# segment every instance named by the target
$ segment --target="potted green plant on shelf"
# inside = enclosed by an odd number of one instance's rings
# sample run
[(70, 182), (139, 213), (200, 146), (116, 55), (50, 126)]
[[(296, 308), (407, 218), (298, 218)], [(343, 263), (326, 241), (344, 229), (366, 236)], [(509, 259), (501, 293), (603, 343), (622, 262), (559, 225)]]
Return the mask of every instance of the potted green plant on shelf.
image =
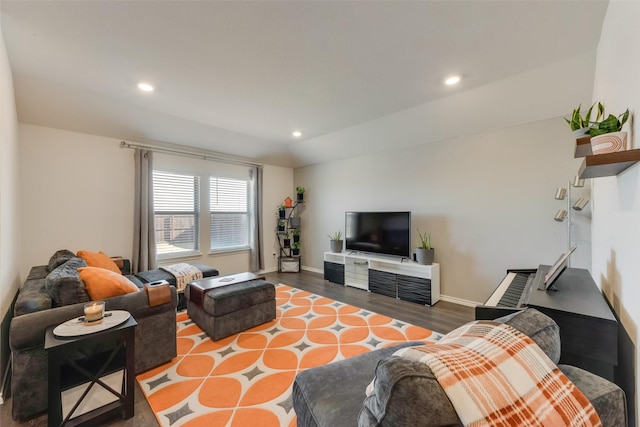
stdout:
[(343, 243), (341, 230), (340, 230), (331, 235), (327, 235), (330, 239), (330, 247), (332, 252), (338, 252), (336, 253), (342, 252)]
[(305, 188), (300, 186), (297, 186), (296, 189), (297, 196), (297, 200), (298, 202), (302, 202), (304, 198)]
[[(591, 146), (592, 154), (602, 154), (623, 151), (627, 149), (627, 132), (621, 129), (627, 121), (629, 116), (628, 108), (625, 112), (617, 116), (610, 114), (603, 120), (599, 122), (594, 122), (589, 130), (591, 138)], [(603, 113), (601, 117), (606, 117), (602, 108)]]
[(286, 230), (283, 236), (283, 244), (285, 248), (289, 248), (291, 244), (290, 233), (287, 231)]
[(278, 206), (278, 216), (280, 219), (284, 219), (286, 216), (286, 206), (283, 204), (282, 204)]
[(292, 254), (293, 256), (297, 256), (299, 255), (300, 247), (300, 242), (296, 242), (292, 244)]
[(576, 138), (579, 145), (587, 143), (591, 145), (591, 154), (602, 154), (626, 150), (627, 142), (627, 132), (621, 129), (627, 121), (629, 116), (629, 109), (617, 116), (610, 114), (607, 117), (603, 103), (597, 102), (597, 114), (595, 120), (591, 122), (591, 114), (595, 103), (591, 106), (583, 118), (580, 114), (580, 106), (574, 110), (570, 120), (565, 118)]
[(299, 229), (293, 229), (292, 232), (293, 237), (293, 241), (294, 243), (299, 242), (300, 238), (300, 234), (301, 230)]
[(430, 234), (425, 232), (424, 234), (417, 229), (419, 237), (420, 243), (416, 250), (416, 260), (419, 264), (428, 265), (433, 264), (434, 258), (434, 249), (431, 245)]
[(284, 220), (278, 220), (277, 229), (279, 233), (281, 233), (285, 231), (285, 225), (286, 225)]
[[(591, 117), (592, 110), (595, 105), (595, 102), (588, 110), (584, 117), (581, 116), (581, 104), (575, 109), (573, 111), (571, 115), (571, 119), (564, 118), (569, 125), (576, 139), (580, 138), (588, 134), (590, 129), (591, 123), (590, 119)], [(604, 108), (601, 103), (598, 103), (597, 114), (596, 121), (600, 120), (604, 113)]]

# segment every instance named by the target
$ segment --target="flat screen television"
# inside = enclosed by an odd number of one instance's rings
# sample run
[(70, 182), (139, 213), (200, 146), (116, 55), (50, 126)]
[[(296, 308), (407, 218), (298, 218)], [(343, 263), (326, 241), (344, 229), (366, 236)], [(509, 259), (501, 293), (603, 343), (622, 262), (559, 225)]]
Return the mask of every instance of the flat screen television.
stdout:
[(345, 212), (345, 230), (346, 250), (359, 251), (411, 258), (411, 212)]

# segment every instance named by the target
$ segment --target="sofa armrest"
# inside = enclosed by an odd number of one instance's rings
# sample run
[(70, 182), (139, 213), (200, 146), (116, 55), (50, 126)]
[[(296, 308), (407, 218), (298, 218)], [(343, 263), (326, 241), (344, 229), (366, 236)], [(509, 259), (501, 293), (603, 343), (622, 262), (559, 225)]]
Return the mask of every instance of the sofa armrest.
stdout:
[(33, 347), (43, 347), (46, 329), (51, 326), (55, 326), (73, 318), (83, 315), (83, 303), (71, 305), (33, 312), (14, 317), (11, 321), (9, 335), (9, 344), (12, 351), (27, 349)]
[[(13, 318), (10, 325), (9, 340), (10, 347), (12, 351), (43, 345), (46, 329), (51, 326), (55, 326), (69, 320), (83, 315), (84, 302), (21, 315)], [(171, 287), (171, 302), (150, 308), (147, 293), (143, 291), (135, 292), (116, 297), (105, 299), (106, 310), (126, 310), (136, 319), (144, 318), (168, 310), (175, 310), (178, 301), (176, 289)]]

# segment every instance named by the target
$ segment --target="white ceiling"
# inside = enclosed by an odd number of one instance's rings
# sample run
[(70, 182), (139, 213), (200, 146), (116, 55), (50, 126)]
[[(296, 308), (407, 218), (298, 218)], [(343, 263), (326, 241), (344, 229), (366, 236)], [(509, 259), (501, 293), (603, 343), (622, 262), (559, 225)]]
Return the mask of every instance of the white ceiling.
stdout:
[[(19, 121), (134, 141), (160, 141), (193, 146), (288, 166), (301, 166), (315, 161), (302, 153), (307, 145), (318, 151), (323, 137), (386, 116), (490, 84), (596, 50), (607, 3), (600, 1), (335, 1), (256, 2), (234, 1), (1, 1), (2, 30), (13, 74)], [(463, 82), (454, 89), (441, 84), (446, 74), (463, 74)], [(140, 79), (156, 85), (156, 91), (145, 95), (135, 88)], [(302, 142), (295, 139), (290, 133), (296, 128), (303, 132)], [(333, 148), (333, 158), (340, 158), (340, 149)]]

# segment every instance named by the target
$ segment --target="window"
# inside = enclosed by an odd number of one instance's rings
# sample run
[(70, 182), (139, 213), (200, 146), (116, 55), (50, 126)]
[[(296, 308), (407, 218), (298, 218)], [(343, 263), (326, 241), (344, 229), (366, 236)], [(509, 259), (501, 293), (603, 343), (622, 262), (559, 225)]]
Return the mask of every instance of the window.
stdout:
[(153, 175), (154, 209), (155, 233), (157, 253), (159, 259), (190, 255), (198, 252), (199, 248), (198, 242), (199, 232), (199, 177), (192, 175), (182, 175), (154, 170)]
[(210, 177), (210, 227), (211, 251), (226, 249), (243, 249), (249, 247), (249, 232), (251, 224), (252, 206), (251, 181), (216, 177)]

